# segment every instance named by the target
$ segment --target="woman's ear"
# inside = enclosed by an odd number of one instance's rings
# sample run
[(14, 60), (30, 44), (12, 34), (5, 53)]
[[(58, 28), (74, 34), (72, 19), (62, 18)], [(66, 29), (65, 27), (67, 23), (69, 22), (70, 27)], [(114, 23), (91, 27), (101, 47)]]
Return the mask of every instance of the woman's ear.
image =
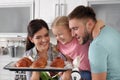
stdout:
[(33, 37), (28, 37), (31, 42), (34, 43), (33, 39), (31, 38)]

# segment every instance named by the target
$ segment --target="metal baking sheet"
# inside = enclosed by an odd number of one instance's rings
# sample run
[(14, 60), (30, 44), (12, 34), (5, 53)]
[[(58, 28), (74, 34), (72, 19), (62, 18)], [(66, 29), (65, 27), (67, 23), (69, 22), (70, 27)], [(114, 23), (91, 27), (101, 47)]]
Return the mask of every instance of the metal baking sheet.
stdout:
[(72, 64), (66, 61), (65, 63), (65, 67), (64, 68), (60, 68), (50, 67), (50, 61), (48, 61), (48, 63), (46, 67), (44, 68), (38, 68), (24, 67), (15, 67), (15, 63), (17, 62), (13, 61), (4, 66), (4, 69), (12, 71), (62, 71), (71, 70), (72, 68)]

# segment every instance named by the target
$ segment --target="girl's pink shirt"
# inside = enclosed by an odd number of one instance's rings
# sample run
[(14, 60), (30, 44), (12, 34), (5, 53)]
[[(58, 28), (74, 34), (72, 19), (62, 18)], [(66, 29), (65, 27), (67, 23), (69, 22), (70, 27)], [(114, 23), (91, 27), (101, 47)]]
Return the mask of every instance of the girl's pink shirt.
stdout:
[(85, 44), (84, 45), (80, 45), (77, 39), (76, 38), (72, 38), (74, 39), (70, 42), (66, 44), (61, 44), (63, 43), (58, 42), (58, 47), (61, 52), (65, 55), (69, 56), (70, 58), (74, 60), (77, 56), (80, 56), (81, 61), (80, 59), (80, 64), (79, 69), (82, 70), (86, 70), (90, 71), (90, 66), (88, 58), (88, 52), (90, 41), (89, 41)]

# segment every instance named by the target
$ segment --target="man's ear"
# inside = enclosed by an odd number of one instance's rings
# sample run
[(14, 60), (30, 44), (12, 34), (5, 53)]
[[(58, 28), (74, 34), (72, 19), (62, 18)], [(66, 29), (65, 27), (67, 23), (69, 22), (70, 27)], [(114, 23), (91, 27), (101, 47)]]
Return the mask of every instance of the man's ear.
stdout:
[(86, 24), (86, 27), (89, 32), (91, 32), (94, 27), (94, 22), (90, 19), (89, 18)]

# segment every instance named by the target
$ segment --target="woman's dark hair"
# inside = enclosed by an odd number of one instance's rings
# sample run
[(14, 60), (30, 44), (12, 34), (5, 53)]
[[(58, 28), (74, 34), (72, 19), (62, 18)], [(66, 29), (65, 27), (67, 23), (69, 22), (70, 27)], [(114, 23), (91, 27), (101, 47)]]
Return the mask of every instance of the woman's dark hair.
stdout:
[(96, 23), (96, 15), (94, 11), (91, 7), (79, 6), (77, 7), (68, 15), (68, 19), (70, 20), (74, 18), (81, 19), (89, 19), (89, 18), (94, 20)]
[(47, 24), (44, 20), (40, 19), (35, 19), (31, 21), (30, 22), (28, 25), (27, 30), (28, 36), (27, 34), (26, 47), (26, 51), (34, 47), (35, 46), (29, 39), (29, 37), (33, 37), (35, 33), (42, 29), (42, 28), (46, 28), (49, 32), (49, 28)]

